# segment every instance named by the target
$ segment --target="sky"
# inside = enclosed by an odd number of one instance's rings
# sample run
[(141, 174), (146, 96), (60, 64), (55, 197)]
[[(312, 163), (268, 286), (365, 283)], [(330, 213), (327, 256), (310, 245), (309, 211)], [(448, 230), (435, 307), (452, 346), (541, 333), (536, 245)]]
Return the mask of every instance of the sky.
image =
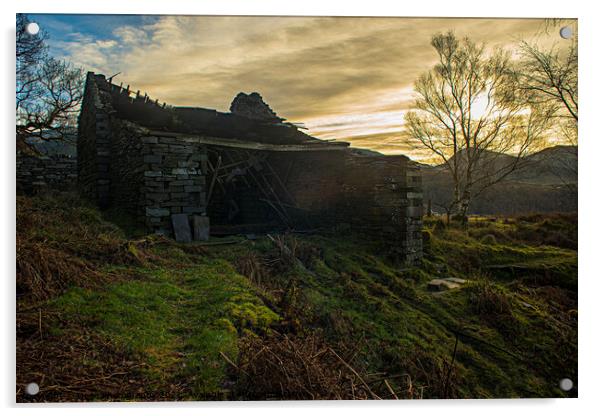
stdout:
[(119, 72), (113, 81), (147, 93), (151, 98), (177, 106), (195, 106), (227, 111), (237, 92), (258, 92), (277, 114), (291, 122), (303, 123), (311, 135), (323, 139), (334, 139), (350, 142), (353, 146), (371, 149), (387, 154), (405, 154), (417, 160), (427, 159), (429, 155), (402, 136), (404, 113), (412, 107), (414, 81), (434, 65), (437, 56), (429, 41), (435, 33), (452, 30), (460, 37), (467, 36), (490, 47), (499, 46), (513, 50), (522, 39), (548, 44), (562, 41), (556, 31), (543, 32), (544, 21), (540, 19), (346, 18), (309, 17), (173, 16), (92, 15), (30, 15), (48, 34), (51, 53), (85, 69), (110, 76)]

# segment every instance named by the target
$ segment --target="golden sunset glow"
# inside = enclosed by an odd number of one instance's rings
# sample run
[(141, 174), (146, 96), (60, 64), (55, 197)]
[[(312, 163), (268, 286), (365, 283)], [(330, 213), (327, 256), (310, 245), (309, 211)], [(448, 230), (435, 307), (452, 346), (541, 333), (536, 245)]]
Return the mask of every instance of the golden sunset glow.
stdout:
[(91, 36), (82, 32), (50, 43), (64, 57), (89, 70), (110, 75), (121, 72), (114, 80), (172, 105), (208, 107), (227, 112), (231, 101), (238, 92), (259, 92), (275, 111), (289, 121), (304, 124), (309, 133), (319, 138), (349, 141), (352, 145), (391, 154), (404, 153), (421, 160), (429, 156), (402, 137), (404, 113), (412, 106), (413, 83), (420, 74), (430, 69), (437, 57), (430, 43), (432, 34), (452, 30), (460, 37), (468, 36), (476, 41), (515, 50), (523, 38), (543, 44), (562, 43), (558, 33), (544, 30), (544, 19), (341, 18), (164, 16), (137, 25), (117, 25), (108, 36)]

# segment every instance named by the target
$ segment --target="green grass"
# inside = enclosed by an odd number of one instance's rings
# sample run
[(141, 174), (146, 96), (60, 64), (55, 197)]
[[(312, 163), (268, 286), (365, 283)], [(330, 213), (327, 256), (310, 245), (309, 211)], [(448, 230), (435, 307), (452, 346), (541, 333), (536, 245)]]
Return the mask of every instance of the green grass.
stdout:
[(226, 364), (220, 353), (236, 358), (238, 334), (244, 331), (264, 331), (279, 319), (278, 315), (268, 309), (256, 295), (248, 280), (236, 273), (230, 265), (219, 259), (208, 259), (182, 269), (157, 268), (141, 269), (139, 279), (109, 285), (100, 290), (73, 288), (51, 302), (51, 308), (60, 310), (64, 319), (70, 321), (77, 320), (80, 325), (93, 328), (108, 339), (138, 356), (147, 364), (145, 374), (150, 380), (171, 383), (185, 381), (190, 387), (188, 399), (198, 399), (219, 391), (225, 379)]
[[(140, 364), (141, 377), (148, 381), (143, 398), (196, 399), (218, 398), (223, 389), (231, 390), (236, 380), (224, 356), (236, 363), (242, 338), (289, 331), (301, 337), (319, 333), (337, 351), (354, 351), (350, 363), (362, 374), (385, 373), (394, 389), (403, 389), (399, 376), (407, 373), (426, 398), (553, 397), (568, 395), (557, 388), (559, 379), (568, 377), (576, 381), (576, 317), (577, 251), (570, 248), (575, 236), (570, 217), (536, 217), (489, 220), (471, 224), (467, 230), (426, 222), (424, 231), (430, 235), (423, 262), (411, 268), (401, 268), (382, 254), (387, 250), (362, 236), (284, 236), (283, 241), (295, 251), (296, 261), (284, 258), (274, 243), (267, 238), (221, 246), (201, 247), (153, 239), (141, 244), (128, 243), (125, 232), (105, 220), (92, 207), (70, 200), (70, 207), (63, 211), (64, 200), (32, 200), (23, 203), (32, 215), (43, 209), (45, 218), (31, 227), (21, 226), (21, 234), (33, 242), (44, 241), (72, 256), (85, 256), (106, 279), (96, 285), (74, 285), (35, 306), (48, 310), (49, 337), (44, 342), (60, 344), (62, 335), (81, 328), (92, 331)], [(426, 290), (429, 279), (456, 276), (470, 280), (463, 288), (434, 295)], [(127, 392), (99, 392), (93, 399), (118, 399), (138, 397)], [(114, 261), (114, 247), (127, 247), (129, 261)], [(457, 332), (460, 338), (453, 367), (449, 367)], [(85, 253), (85, 240), (92, 241), (101, 241)], [(50, 344), (35, 344), (42, 354)], [(29, 325), (34, 334), (38, 324)], [(176, 385), (177, 394), (168, 393)], [(541, 228), (544, 241), (537, 236)]]
[[(486, 245), (458, 230), (446, 230), (434, 234), (430, 253), (419, 267), (401, 270), (380, 257), (378, 247), (367, 246), (361, 238), (295, 237), (302, 244), (319, 247), (322, 255), (305, 262), (307, 270), (297, 267), (287, 273), (287, 279), (294, 277), (298, 290), (296, 312), (308, 326), (318, 327), (326, 333), (332, 343), (362, 343), (361, 359), (356, 362), (367, 372), (385, 372), (392, 375), (410, 373), (418, 385), (431, 385), (425, 390), (426, 397), (442, 397), (441, 386), (445, 380), (427, 378), (438, 369), (446, 367), (451, 355), (455, 338), (454, 330), (458, 329), (486, 342), (482, 343), (472, 338), (461, 338), (454, 381), (454, 397), (543, 397), (563, 395), (555, 386), (564, 372), (574, 372), (575, 368), (552, 368), (548, 365), (532, 366), (532, 362), (544, 363), (537, 355), (552, 356), (559, 334), (566, 335), (567, 327), (553, 327), (551, 314), (540, 309), (538, 313), (524, 307), (522, 302), (537, 303), (528, 293), (516, 294), (518, 282), (531, 282), (534, 274), (548, 273), (556, 282), (567, 283), (571, 289), (576, 281), (576, 253), (555, 247), (501, 244)], [(472, 279), (466, 288), (434, 296), (426, 290), (426, 284), (431, 278), (453, 276)], [(504, 270), (487, 270), (485, 266), (499, 263), (530, 265), (511, 276)], [(238, 251), (228, 250), (220, 254), (233, 260), (257, 248), (241, 247)], [(439, 261), (445, 266), (442, 273), (434, 272)], [(485, 269), (491, 277), (484, 277), (476, 271)], [(479, 308), (475, 308), (476, 299), (485, 298)], [(569, 334), (576, 337), (576, 330), (572, 328)], [(418, 363), (413, 357), (422, 357)]]

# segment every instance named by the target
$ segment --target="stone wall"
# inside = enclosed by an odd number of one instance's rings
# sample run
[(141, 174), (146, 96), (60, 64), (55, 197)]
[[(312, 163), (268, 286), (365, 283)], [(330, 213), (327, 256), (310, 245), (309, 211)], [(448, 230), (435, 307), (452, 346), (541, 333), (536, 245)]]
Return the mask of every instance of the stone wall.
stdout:
[[(146, 225), (149, 230), (171, 235), (170, 215), (178, 213), (194, 214), (206, 212), (205, 192), (206, 151), (204, 146), (169, 136), (149, 136), (147, 129), (118, 117), (115, 107), (115, 94), (127, 101), (127, 92), (107, 82), (103, 76), (89, 73), (78, 127), (78, 161), (79, 191), (102, 207), (118, 207), (133, 216), (141, 224)], [(144, 107), (161, 108), (138, 96), (131, 101), (133, 107)]]
[(413, 262), (422, 256), (422, 238), (421, 233), (422, 201), (421, 178), (419, 167), (405, 156), (391, 156), (365, 155), (351, 150), (339, 151), (273, 154), (270, 159), (277, 168), (296, 204), (301, 209), (304, 219), (315, 225), (325, 225), (342, 226), (364, 234), (369, 238), (378, 238), (390, 243), (395, 255), (402, 258), (407, 263)]
[(116, 206), (138, 218), (141, 224), (145, 223), (142, 219), (146, 204), (144, 192), (144, 180), (143, 145), (140, 135), (140, 131), (135, 124), (116, 120), (111, 120), (112, 133), (110, 142), (109, 151), (112, 156), (108, 167), (109, 191), (106, 199), (109, 206)]
[(82, 107), (78, 123), (77, 151), (78, 157), (77, 171), (78, 175), (78, 187), (81, 194), (103, 207), (107, 207), (110, 203), (110, 173), (109, 169), (111, 158), (111, 138), (112, 130), (110, 114), (112, 110), (109, 98), (102, 94), (97, 85), (97, 78), (104, 80), (104, 76), (88, 73)]
[(172, 214), (206, 214), (206, 192), (207, 154), (205, 146), (187, 139), (167, 136), (142, 136), (140, 140), (142, 147), (142, 172), (144, 179), (143, 185), (141, 189), (144, 208), (144, 221), (148, 228), (160, 233), (171, 234), (171, 226), (170, 219)]
[(29, 195), (52, 189), (59, 190), (71, 190), (76, 186), (77, 178), (76, 159), (68, 156), (31, 156), (18, 153), (16, 160), (16, 189), (18, 194), (25, 194)]
[(353, 229), (362, 231), (391, 243), (391, 249), (407, 263), (412, 263), (422, 256), (422, 200), (421, 177), (419, 167), (405, 156), (376, 156), (350, 155), (346, 159), (342, 203), (339, 207), (338, 216), (342, 219), (348, 221)]

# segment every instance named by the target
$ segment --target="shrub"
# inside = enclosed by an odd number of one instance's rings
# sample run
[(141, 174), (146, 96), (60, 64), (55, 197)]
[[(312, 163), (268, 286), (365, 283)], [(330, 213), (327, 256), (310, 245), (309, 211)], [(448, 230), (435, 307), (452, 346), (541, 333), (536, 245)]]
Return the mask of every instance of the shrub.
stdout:
[(361, 399), (374, 398), (372, 390), (363, 383), (360, 375), (351, 367), (318, 335), (312, 334), (301, 337), (281, 335), (275, 333), (265, 338), (251, 336), (241, 341), (239, 348), (239, 362), (234, 369), (238, 378), (236, 385), (236, 394), (240, 399), (257, 400), (275, 398), (286, 400), (306, 400)]
[(508, 318), (513, 319), (512, 305), (510, 296), (504, 288), (494, 283), (489, 278), (479, 278), (467, 286), (468, 298), (470, 309), (480, 316), (485, 318), (493, 322), (500, 322)]
[(263, 284), (267, 275), (267, 271), (264, 265), (263, 260), (255, 251), (250, 251), (238, 257), (238, 258), (235, 262), (235, 266), (238, 273), (249, 278), (253, 282), (259, 286)]
[(18, 294), (28, 296), (36, 300), (47, 299), (64, 291), (68, 286), (75, 285), (86, 287), (104, 281), (107, 276), (97, 272), (89, 262), (60, 250), (47, 247), (42, 243), (32, 242), (17, 238), (16, 272), (16, 281)]
[(483, 236), (480, 241), (484, 244), (492, 245), (497, 244), (497, 240), (495, 236), (492, 234), (487, 234)]

